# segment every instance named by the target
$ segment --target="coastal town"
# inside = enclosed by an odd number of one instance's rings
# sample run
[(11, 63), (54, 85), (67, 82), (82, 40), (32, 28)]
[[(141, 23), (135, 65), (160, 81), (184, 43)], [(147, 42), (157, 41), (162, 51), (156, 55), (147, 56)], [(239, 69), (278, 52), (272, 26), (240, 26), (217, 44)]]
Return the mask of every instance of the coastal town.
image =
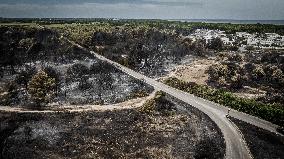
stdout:
[(257, 33), (237, 32), (234, 34), (228, 34), (227, 35), (225, 31), (218, 30), (202, 29), (196, 29), (193, 33), (187, 36), (187, 38), (191, 39), (193, 41), (200, 40), (204, 40), (207, 44), (211, 41), (216, 38), (220, 38), (222, 41), (224, 45), (233, 46), (238, 46), (244, 48), (248, 47), (248, 46), (257, 48), (278, 49), (284, 49), (284, 36), (282, 36), (276, 33), (263, 33), (265, 34)]

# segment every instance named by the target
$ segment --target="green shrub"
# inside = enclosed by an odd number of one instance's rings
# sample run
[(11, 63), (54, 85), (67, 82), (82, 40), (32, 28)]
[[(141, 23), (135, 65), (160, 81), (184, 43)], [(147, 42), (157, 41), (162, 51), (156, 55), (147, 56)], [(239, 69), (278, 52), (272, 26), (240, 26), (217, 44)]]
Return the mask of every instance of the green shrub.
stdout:
[(208, 70), (207, 71), (209, 75), (210, 80), (213, 81), (217, 81), (221, 78), (226, 76), (227, 75), (229, 71), (227, 65), (219, 64), (214, 65), (210, 66)]
[(55, 79), (56, 87), (56, 95), (58, 94), (59, 88), (61, 84), (61, 76), (60, 72), (59, 72), (54, 68), (51, 66), (47, 66), (43, 68), (43, 71), (50, 77)]
[(244, 61), (244, 57), (242, 55), (238, 54), (231, 54), (228, 56), (228, 60), (231, 61), (241, 62)]
[(266, 74), (265, 73), (262, 67), (260, 66), (259, 66), (255, 68), (252, 73), (253, 79), (258, 80), (260, 80), (265, 77)]
[(38, 105), (36, 106), (41, 106), (42, 104), (46, 104), (51, 101), (52, 98), (54, 97), (56, 88), (56, 84), (55, 79), (47, 75), (48, 74), (43, 71), (41, 71), (36, 74), (36, 76), (35, 74), (29, 83), (28, 86), (28, 91), (31, 96), (31, 99)]
[(166, 99), (165, 95), (167, 94), (163, 93), (165, 92), (159, 91), (155, 94), (155, 97), (146, 101), (144, 105), (139, 109), (140, 112), (148, 114), (152, 114), (156, 112), (157, 113), (161, 113), (163, 115), (169, 115), (173, 114), (176, 109), (174, 104), (170, 101)]
[(139, 110), (139, 111), (143, 113), (150, 114), (154, 112), (155, 108), (155, 100), (154, 99), (151, 99), (147, 100), (144, 104)]

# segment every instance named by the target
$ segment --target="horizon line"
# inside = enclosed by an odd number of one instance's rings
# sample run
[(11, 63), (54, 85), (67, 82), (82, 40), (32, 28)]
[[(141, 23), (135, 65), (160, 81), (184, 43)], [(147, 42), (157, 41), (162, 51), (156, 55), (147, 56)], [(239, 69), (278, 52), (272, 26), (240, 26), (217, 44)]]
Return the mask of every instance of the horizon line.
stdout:
[(1, 17), (0, 15), (0, 19), (111, 19), (128, 20), (225, 20), (242, 21), (284, 21), (284, 19), (231, 19), (223, 18), (225, 19), (219, 18), (221, 19), (217, 18), (187, 18), (189, 19), (185, 18), (128, 18), (110, 17)]

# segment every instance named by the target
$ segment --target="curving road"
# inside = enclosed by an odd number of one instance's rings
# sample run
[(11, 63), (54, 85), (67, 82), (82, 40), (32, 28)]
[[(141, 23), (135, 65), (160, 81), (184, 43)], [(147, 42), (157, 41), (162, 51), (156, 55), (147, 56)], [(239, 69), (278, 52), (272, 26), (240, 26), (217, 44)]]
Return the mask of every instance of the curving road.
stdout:
[[(136, 72), (126, 67), (108, 59), (92, 51), (90, 51), (94, 56), (101, 60), (106, 61), (114, 66), (120, 70), (135, 78), (142, 80), (148, 84), (152, 86), (157, 90), (161, 90), (175, 97), (180, 100), (181, 100), (198, 109), (208, 115), (217, 125), (221, 130), (224, 136), (226, 144), (226, 158), (231, 159), (248, 159), (253, 158), (246, 143), (244, 140), (242, 135), (240, 131), (226, 116), (228, 108), (204, 99), (200, 98), (188, 93), (181, 91), (159, 82), (155, 81), (155, 80), (144, 75)], [(244, 113), (239, 112), (235, 110), (230, 110), (230, 116), (241, 120), (256, 126), (275, 133), (281, 135), (276, 130), (277, 126), (271, 123), (255, 117)], [(68, 41), (82, 49), (87, 50), (87, 49), (73, 42), (68, 40)]]
[(208, 115), (218, 126), (221, 130), (224, 136), (226, 144), (226, 158), (231, 159), (248, 159), (252, 158), (248, 148), (239, 131), (226, 117), (226, 111), (221, 111), (211, 104), (200, 98), (198, 98), (192, 95), (179, 90), (175, 89), (164, 84), (156, 81), (132, 70), (119, 64), (108, 59), (91, 51), (91, 53), (95, 55), (98, 59), (106, 61), (115, 66), (122, 71), (138, 79), (142, 80), (148, 84), (153, 86), (156, 90), (161, 90), (181, 100), (198, 109)]

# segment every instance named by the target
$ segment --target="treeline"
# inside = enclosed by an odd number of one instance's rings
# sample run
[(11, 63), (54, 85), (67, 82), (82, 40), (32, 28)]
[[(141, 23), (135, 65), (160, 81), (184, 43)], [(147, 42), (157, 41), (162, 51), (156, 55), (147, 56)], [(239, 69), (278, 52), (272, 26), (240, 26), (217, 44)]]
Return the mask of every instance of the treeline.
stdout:
[(260, 102), (258, 102), (252, 99), (246, 99), (237, 97), (233, 95), (233, 94), (222, 89), (215, 89), (208, 86), (202, 85), (198, 85), (194, 83), (190, 82), (185, 82), (180, 80), (176, 78), (169, 78), (164, 81), (165, 85), (166, 84), (173, 87), (187, 92), (195, 95), (202, 98), (218, 103), (224, 106), (229, 107), (242, 112), (259, 117), (263, 119), (271, 122), (280, 126), (284, 126), (284, 107), (280, 105), (274, 104), (267, 104)]
[(59, 24), (71, 24), (75, 23), (80, 24), (105, 23), (106, 23), (113, 27), (126, 25), (130, 26), (135, 27), (139, 26), (154, 27), (158, 29), (174, 29), (181, 33), (188, 34), (192, 30), (197, 28), (216, 29), (223, 30), (230, 34), (237, 32), (262, 33), (269, 33), (274, 32), (284, 36), (284, 25), (262, 24), (241, 24), (219, 23), (212, 23), (192, 22), (170, 21), (166, 20), (152, 19), (122, 19), (118, 20), (101, 18), (10, 18), (1, 18), (0, 21), (3, 23), (13, 23), (17, 22), (24, 23), (37, 23), (42, 25)]

